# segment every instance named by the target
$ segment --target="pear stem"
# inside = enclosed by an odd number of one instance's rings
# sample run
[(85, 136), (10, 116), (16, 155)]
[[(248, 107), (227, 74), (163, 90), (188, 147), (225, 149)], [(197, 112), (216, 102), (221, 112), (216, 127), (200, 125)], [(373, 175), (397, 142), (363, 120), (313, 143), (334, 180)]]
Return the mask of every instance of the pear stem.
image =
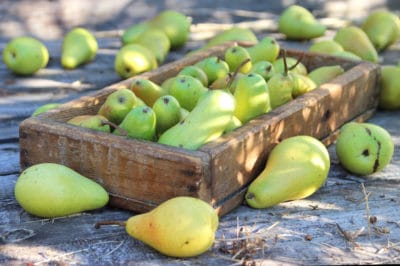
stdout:
[(124, 129), (112, 122), (107, 120), (102, 120), (102, 125), (109, 125), (115, 129), (119, 130), (122, 136), (127, 136), (128, 134), (128, 132)]
[(288, 68), (286, 58), (286, 51), (287, 50), (283, 49), (283, 55), (284, 71), (284, 76), (287, 76), (288, 74)]
[(288, 68), (289, 71), (294, 69), (298, 64), (300, 64), (304, 56), (304, 53), (301, 53), (298, 59), (295, 64)]
[(97, 222), (94, 226), (94, 228), (99, 229), (101, 226), (106, 225), (113, 225), (124, 226), (124, 227), (126, 226), (126, 222), (122, 221), (116, 221), (110, 220), (108, 221), (103, 221)]
[(243, 60), (235, 70), (232, 76), (231, 75), (228, 83), (227, 86), (228, 90), (229, 89), (238, 73), (243, 66), (251, 60), (250, 58), (247, 58)]

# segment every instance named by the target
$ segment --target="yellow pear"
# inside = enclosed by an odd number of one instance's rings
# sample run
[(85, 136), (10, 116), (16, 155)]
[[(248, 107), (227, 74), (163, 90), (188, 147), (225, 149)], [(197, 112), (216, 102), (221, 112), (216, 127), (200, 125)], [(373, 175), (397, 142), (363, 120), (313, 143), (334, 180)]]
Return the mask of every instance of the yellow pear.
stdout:
[(100, 225), (109, 224), (116, 224), (125, 226), (127, 233), (134, 238), (139, 240), (154, 248), (156, 250), (165, 255), (175, 257), (191, 257), (199, 255), (207, 251), (213, 245), (215, 238), (215, 233), (218, 228), (219, 220), (216, 210), (211, 205), (200, 199), (187, 196), (178, 196), (165, 201), (149, 212), (130, 217), (126, 222), (110, 221), (100, 222), (96, 224), (97, 229)]
[(315, 86), (319, 86), (324, 83), (328, 82), (337, 76), (343, 73), (344, 73), (344, 69), (339, 65), (335, 65), (331, 66), (325, 66), (319, 67), (311, 71), (308, 75), (308, 77), (317, 85)]
[(274, 147), (268, 158), (266, 166), (259, 176), (256, 177), (250, 185), (246, 194), (245, 199), (248, 205), (254, 208), (264, 208), (271, 207), (282, 202), (305, 198), (311, 195), (319, 189), (325, 181), (328, 175), (330, 167), (330, 160), (328, 151), (324, 144), (314, 137), (304, 135), (300, 135), (285, 139)]

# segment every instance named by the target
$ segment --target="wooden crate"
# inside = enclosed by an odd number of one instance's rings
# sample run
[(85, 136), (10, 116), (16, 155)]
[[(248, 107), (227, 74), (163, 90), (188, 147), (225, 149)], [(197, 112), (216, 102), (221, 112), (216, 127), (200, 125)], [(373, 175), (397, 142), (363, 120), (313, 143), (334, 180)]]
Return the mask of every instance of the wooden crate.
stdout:
[[(59, 163), (70, 167), (103, 185), (111, 196), (110, 205), (138, 212), (148, 211), (169, 198), (181, 195), (194, 196), (211, 203), (223, 215), (242, 203), (247, 186), (263, 170), (269, 152), (279, 141), (292, 136), (303, 134), (314, 136), (328, 145), (334, 141), (339, 127), (350, 120), (363, 121), (372, 115), (377, 106), (380, 70), (378, 65), (367, 62), (356, 62), (334, 57), (298, 51), (288, 50), (287, 56), (298, 57), (303, 53), (303, 62), (309, 70), (325, 65), (341, 64), (345, 69), (345, 73), (314, 90), (249, 122), (240, 128), (204, 145), (195, 151), (163, 145), (153, 142), (132, 139), (73, 126), (64, 122), (76, 115), (96, 113), (109, 94), (121, 87), (129, 85), (132, 79), (128, 79), (76, 100), (67, 103), (56, 109), (36, 117), (28, 118), (20, 124), (20, 156), (21, 170), (31, 165), (44, 162)], [(156, 70), (140, 75), (160, 84), (165, 79), (174, 75), (185, 66), (192, 64), (207, 56), (220, 55), (233, 43), (227, 43), (161, 67)]]

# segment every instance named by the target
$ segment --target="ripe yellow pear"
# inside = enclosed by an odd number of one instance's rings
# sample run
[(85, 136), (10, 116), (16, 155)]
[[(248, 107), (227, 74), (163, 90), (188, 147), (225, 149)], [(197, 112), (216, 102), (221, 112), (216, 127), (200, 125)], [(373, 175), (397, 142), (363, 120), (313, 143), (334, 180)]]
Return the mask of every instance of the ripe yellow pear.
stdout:
[(62, 46), (61, 63), (63, 67), (69, 69), (73, 69), (94, 59), (96, 55), (98, 49), (98, 45), (97, 41), (95, 37), (91, 32), (84, 28), (80, 27), (73, 29), (66, 34), (63, 40)]
[(103, 224), (117, 224), (125, 226), (127, 233), (134, 238), (139, 240), (152, 247), (164, 255), (183, 258), (197, 256), (207, 251), (213, 245), (215, 238), (215, 233), (218, 228), (219, 220), (217, 213), (211, 205), (200, 199), (186, 196), (179, 196), (168, 200), (162, 203), (154, 209), (146, 213), (133, 216), (125, 222), (120, 222), (106, 221), (97, 223), (96, 228)]
[(32, 166), (24, 170), (17, 180), (14, 191), (16, 199), (23, 209), (29, 213), (41, 217), (59, 217), (96, 209), (103, 207), (108, 203), (109, 197), (105, 189), (100, 185), (94, 181), (83, 176), (70, 168), (60, 164), (50, 163), (40, 163)]
[(311, 195), (319, 189), (325, 181), (328, 175), (330, 167), (330, 160), (328, 151), (324, 144), (314, 137), (304, 135), (300, 135), (285, 139), (274, 147), (269, 156), (265, 168), (259, 176), (251, 183), (245, 196), (245, 199), (248, 205), (254, 208), (267, 208), (286, 201), (305, 198)]

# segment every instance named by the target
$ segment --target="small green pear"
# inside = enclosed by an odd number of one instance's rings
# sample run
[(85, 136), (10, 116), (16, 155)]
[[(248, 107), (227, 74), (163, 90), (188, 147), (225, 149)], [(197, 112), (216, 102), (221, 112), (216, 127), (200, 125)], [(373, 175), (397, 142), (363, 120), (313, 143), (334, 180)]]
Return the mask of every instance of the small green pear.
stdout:
[(70, 124), (78, 126), (95, 130), (105, 132), (111, 132), (110, 124), (106, 123), (109, 121), (103, 116), (99, 115), (78, 115), (68, 120), (67, 123)]
[(336, 149), (336, 153), (341, 164), (346, 170), (357, 175), (368, 175), (381, 170), (391, 161), (394, 151), (394, 144), (389, 132), (381, 126), (369, 123), (348, 122), (340, 128), (335, 147)]
[(234, 97), (228, 92), (221, 90), (208, 90), (199, 100), (197, 104), (187, 116), (177, 124), (167, 130), (159, 137), (158, 142), (159, 143), (191, 150), (196, 150), (204, 144), (221, 136), (231, 121), (236, 105)]
[(318, 87), (316, 84), (312, 79), (307, 76), (306, 76), (299, 74), (293, 73), (289, 73), (290, 77), (291, 77), (293, 86), (292, 89), (292, 98), (296, 98)]
[(178, 100), (180, 106), (190, 111), (197, 105), (199, 99), (208, 89), (202, 85), (200, 81), (192, 76), (180, 75), (174, 81), (171, 85), (169, 94)]
[(392, 110), (400, 109), (400, 67), (392, 65), (385, 65), (381, 67), (381, 88), (379, 96), (379, 107), (383, 109)]
[(150, 25), (159, 29), (163, 30), (168, 37), (170, 42), (171, 49), (176, 49), (181, 47), (186, 44), (190, 34), (191, 19), (184, 14), (180, 12), (173, 10), (164, 10), (155, 17), (148, 21)]
[(198, 79), (203, 85), (205, 87), (209, 86), (208, 85), (208, 79), (207, 75), (200, 67), (193, 65), (189, 65), (182, 68), (177, 75), (177, 76), (182, 75), (186, 75), (191, 76)]
[(117, 124), (121, 123), (124, 118), (131, 109), (135, 106), (137, 102), (137, 98), (133, 92), (127, 88), (121, 88), (108, 95), (104, 103), (100, 107), (97, 114), (104, 116), (105, 118), (113, 123)]
[(334, 65), (330, 66), (325, 66), (319, 67), (311, 71), (308, 75), (309, 78), (318, 86), (322, 85), (324, 83), (328, 82), (344, 72), (344, 70), (342, 66), (338, 65)]
[[(230, 71), (233, 72), (237, 71), (245, 74), (249, 72), (252, 66), (252, 63), (250, 55), (246, 48), (245, 48), (241, 46), (234, 46), (227, 49), (224, 54), (224, 59), (227, 64), (228, 64), (229, 68)], [(246, 63), (243, 62), (246, 60)]]
[(258, 43), (258, 40), (255, 34), (252, 30), (248, 28), (237, 27), (234, 27), (227, 29), (219, 33), (210, 39), (204, 46), (204, 48), (208, 48), (230, 41), (242, 41), (252, 43)]
[(146, 140), (153, 141), (156, 135), (156, 116), (154, 112), (151, 107), (145, 106), (139, 106), (133, 108), (125, 117), (123, 121), (119, 124), (119, 128), (115, 129), (113, 133), (117, 135), (123, 135), (126, 133), (128, 137), (133, 138)]
[(30, 115), (33, 117), (38, 116), (38, 115), (48, 111), (56, 108), (60, 106), (62, 104), (58, 103), (48, 103), (43, 105), (42, 105), (35, 109), (33, 113)]
[(332, 53), (333, 56), (341, 57), (346, 59), (355, 60), (359, 61), (363, 59), (359, 56), (351, 52), (347, 51), (339, 51), (337, 52)]
[(17, 37), (8, 42), (4, 48), (2, 54), (3, 60), (8, 69), (14, 73), (20, 75), (30, 75), (35, 73), (46, 66), (49, 60), (49, 53), (46, 46), (42, 42), (35, 38), (26, 36)]
[(254, 118), (271, 110), (270, 97), (269, 91), (267, 83), (263, 77), (255, 73), (250, 73), (238, 79), (234, 94), (236, 102), (236, 106), (234, 114), (243, 124)]
[(195, 66), (196, 66), (202, 69), (206, 74), (208, 79), (209, 85), (217, 79), (225, 76), (230, 72), (229, 70), (229, 66), (226, 61), (216, 56), (212, 56), (205, 58), (196, 63)]
[(272, 37), (267, 36), (269, 37), (265, 37), (260, 41), (256, 44), (247, 48), (253, 63), (254, 64), (260, 61), (266, 61), (273, 62), (278, 58), (280, 50), (280, 46), (278, 42)]
[(275, 70), (273, 65), (271, 62), (262, 60), (254, 64), (253, 65), (250, 71), (250, 73), (256, 73), (260, 75), (267, 81), (275, 74)]
[(138, 40), (134, 43), (140, 44), (146, 47), (153, 52), (159, 66), (160, 65), (161, 65), (165, 60), (170, 50), (171, 45), (168, 37), (164, 31), (158, 29), (152, 28), (151, 28), (139, 35)]
[(381, 51), (393, 44), (399, 39), (400, 35), (400, 20), (396, 14), (387, 10), (376, 10), (368, 15), (361, 27), (367, 35), (376, 49), (377, 51)]
[(108, 203), (109, 199), (107, 191), (100, 185), (94, 181), (82, 175), (70, 168), (60, 164), (50, 163), (42, 163), (31, 166), (23, 171), (17, 180), (14, 190), (15, 196), (17, 201), (25, 211), (36, 216), (50, 218), (59, 217), (96, 209), (103, 207)]
[(131, 83), (129, 87), (132, 92), (139, 98), (148, 106), (153, 106), (154, 102), (160, 97), (167, 94), (167, 92), (161, 86), (150, 80), (146, 78), (138, 77), (137, 78), (133, 78)]
[(246, 193), (245, 198), (247, 204), (254, 208), (268, 208), (286, 201), (301, 199), (308, 197), (317, 191), (324, 183), (328, 175), (330, 167), (330, 159), (328, 151), (324, 144), (314, 137), (304, 135), (300, 135), (285, 139), (274, 147), (270, 153), (264, 170), (252, 181)]
[(335, 34), (333, 40), (341, 45), (345, 51), (348, 51), (353, 53), (360, 57), (364, 60), (369, 61), (376, 63), (378, 62), (378, 55), (377, 51), (370, 40), (366, 33), (359, 27), (355, 26), (344, 27), (339, 29)]
[(144, 72), (152, 70), (157, 68), (158, 66), (157, 60), (153, 52), (146, 47), (140, 44), (134, 43), (123, 46), (120, 48), (116, 55), (114, 62), (114, 68), (117, 73), (123, 78), (128, 78)]
[(98, 45), (97, 41), (95, 37), (91, 32), (86, 29), (81, 27), (77, 27), (69, 31), (64, 37), (62, 45), (61, 59), (61, 63), (64, 68), (69, 69), (73, 69), (81, 65), (93, 60), (96, 55), (98, 49)]
[(152, 107), (153, 110), (156, 116), (156, 132), (157, 136), (161, 135), (165, 131), (176, 124), (181, 121), (182, 109), (177, 99), (171, 95), (164, 95), (157, 99)]
[(309, 51), (312, 52), (327, 54), (331, 54), (344, 51), (343, 47), (338, 43), (333, 40), (327, 39), (325, 40), (323, 40), (315, 42), (309, 47)]
[(123, 45), (125, 45), (130, 43), (134, 43), (136, 42), (140, 39), (139, 36), (143, 33), (152, 28), (152, 27), (146, 20), (145, 22), (137, 23), (132, 25), (124, 30), (122, 35), (121, 37), (121, 41)]
[(301, 6), (297, 5), (289, 5), (281, 14), (278, 20), (278, 31), (284, 34), (288, 39), (299, 40), (307, 40), (323, 36), (326, 30), (326, 26), (317, 21), (311, 12), (305, 8)]
[(165, 255), (180, 258), (186, 258), (201, 255), (211, 248), (215, 240), (215, 234), (219, 225), (219, 220), (217, 212), (209, 203), (197, 198), (186, 196), (178, 196), (165, 201), (151, 211), (130, 217), (126, 222), (114, 221), (105, 221), (96, 223), (96, 229), (102, 225), (111, 224), (115, 224), (125, 226), (126, 232), (132, 237), (139, 240)]

